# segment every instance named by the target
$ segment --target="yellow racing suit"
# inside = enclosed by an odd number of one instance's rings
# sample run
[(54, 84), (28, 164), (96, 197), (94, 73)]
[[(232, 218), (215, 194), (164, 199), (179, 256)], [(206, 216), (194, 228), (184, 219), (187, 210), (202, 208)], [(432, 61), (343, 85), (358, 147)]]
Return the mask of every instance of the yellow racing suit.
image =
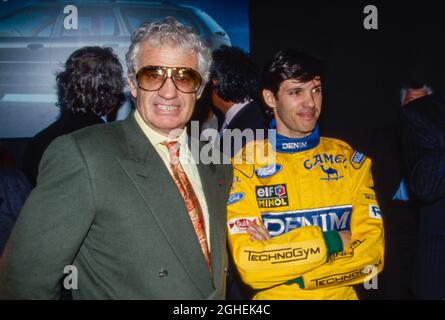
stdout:
[[(336, 139), (319, 137), (317, 126), (312, 134), (303, 139), (291, 139), (277, 135), (267, 140), (250, 142), (238, 155), (238, 165), (234, 160), (234, 178), (228, 204), (228, 237), (235, 264), (243, 281), (258, 291), (253, 299), (358, 299), (352, 285), (361, 284), (370, 289), (378, 285), (377, 273), (383, 269), (384, 244), (383, 221), (374, 191), (370, 159), (351, 148), (348, 144)], [(246, 230), (250, 223), (264, 224), (272, 238), (265, 241), (253, 241)], [(350, 230), (351, 241), (344, 252), (338, 233), (342, 230)]]

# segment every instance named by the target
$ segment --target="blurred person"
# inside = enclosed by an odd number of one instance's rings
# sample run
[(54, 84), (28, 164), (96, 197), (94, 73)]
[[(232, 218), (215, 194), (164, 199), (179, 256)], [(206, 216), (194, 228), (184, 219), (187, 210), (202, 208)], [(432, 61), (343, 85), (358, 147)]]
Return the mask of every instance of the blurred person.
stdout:
[(416, 299), (445, 299), (445, 167), (445, 102), (442, 97), (432, 94), (414, 100), (405, 105), (402, 110), (403, 145), (404, 157), (408, 170), (407, 180), (412, 196), (419, 206), (418, 236), (416, 240), (417, 249), (412, 263), (413, 267), (413, 277), (410, 283)]
[[(373, 188), (371, 160), (342, 141), (319, 136), (318, 124), (322, 103), (323, 64), (319, 59), (298, 50), (281, 50), (266, 66), (263, 73), (262, 94), (265, 102), (273, 111), (275, 117), (270, 126), (275, 129), (264, 144), (257, 140), (246, 145), (241, 154), (246, 161), (241, 164), (234, 164), (234, 179), (228, 205), (228, 231), (230, 248), (236, 265), (244, 282), (253, 287), (257, 292), (253, 299), (358, 299), (353, 285), (363, 283), (371, 272), (374, 276), (383, 269), (384, 237), (382, 218)], [(272, 154), (275, 161), (266, 161), (253, 155), (251, 144), (256, 148), (264, 148), (263, 154)]]
[(21, 208), (27, 197), (30, 191), (30, 185), (27, 179), (22, 172), (15, 168), (15, 161), (0, 142), (0, 256), (12, 230)]
[(118, 109), (124, 100), (123, 90), (125, 85), (123, 70), (118, 58), (113, 52), (111, 48), (95, 47), (84, 47), (73, 52), (66, 61), (64, 70), (57, 75), (58, 105), (61, 111), (59, 119), (34, 136), (29, 142), (25, 151), (23, 162), (23, 169), (33, 187), (35, 187), (40, 161), (47, 147), (58, 137), (92, 125), (105, 123), (106, 116)]
[(207, 83), (203, 91), (201, 98), (197, 101), (195, 111), (192, 117), (192, 121), (198, 121), (199, 125), (200, 133), (201, 133), (206, 129), (210, 129), (218, 131), (218, 128), (221, 126), (224, 116), (213, 104), (211, 96), (212, 96), (212, 87), (210, 83)]
[(78, 286), (71, 290), (74, 299), (223, 299), (225, 294), (227, 256), (226, 252), (225, 205), (232, 177), (230, 167), (212, 163), (205, 165), (189, 150), (195, 141), (184, 129), (189, 120), (208, 76), (211, 59), (210, 52), (197, 35), (170, 16), (161, 22), (145, 23), (134, 30), (130, 47), (127, 54), (128, 82), (137, 110), (125, 120), (99, 126), (93, 126), (58, 138), (49, 146), (42, 159), (37, 185), (26, 202), (0, 261), (0, 298), (39, 299), (56, 299), (60, 294), (59, 282), (66, 276), (64, 269), (68, 266), (77, 270)]
[[(375, 185), (375, 189), (382, 211), (386, 213), (383, 217), (385, 228), (385, 241), (386, 245), (385, 256), (385, 269), (380, 277), (381, 285), (378, 290), (360, 290), (361, 295), (369, 299), (377, 298), (393, 300), (398, 299), (415, 299), (411, 286), (411, 279), (415, 276), (413, 272), (413, 264), (416, 248), (418, 228), (419, 211), (417, 202), (411, 196), (406, 180), (407, 172), (402, 149), (401, 112), (407, 103), (422, 96), (433, 93), (430, 84), (416, 80), (411, 80), (400, 88), (400, 105), (390, 110), (395, 110), (391, 123), (383, 127), (379, 127), (370, 135), (371, 139), (367, 152), (373, 163), (373, 174)], [(391, 118), (392, 114), (388, 112), (386, 116)]]
[[(267, 127), (267, 119), (264, 108), (258, 99), (259, 83), (259, 72), (258, 67), (242, 49), (235, 47), (222, 46), (212, 53), (213, 60), (210, 76), (211, 92), (211, 99), (215, 107), (223, 114), (222, 122), (219, 126), (220, 135), (222, 139), (219, 146), (221, 151), (228, 152), (227, 156), (231, 157), (250, 140), (246, 137), (237, 147), (233, 141), (239, 136), (235, 135), (231, 136), (225, 134), (226, 130), (231, 130), (238, 129), (242, 131), (246, 130), (252, 130), (254, 134), (250, 138), (255, 139), (255, 129), (261, 129), (265, 131)], [(227, 297), (232, 300), (249, 299), (253, 294), (250, 289), (243, 284), (235, 267), (230, 258)]]
[[(241, 148), (250, 140), (246, 139), (237, 147), (230, 136), (224, 134), (226, 130), (231, 130), (238, 129), (242, 131), (247, 129), (254, 130), (267, 128), (267, 119), (264, 108), (258, 98), (259, 72), (258, 67), (245, 52), (236, 47), (229, 47), (223, 45), (212, 53), (213, 63), (211, 68), (210, 81), (212, 88), (212, 101), (214, 106), (224, 114), (224, 119), (222, 124), (219, 129), (222, 140), (219, 144), (222, 152), (225, 143), (227, 146), (228, 156), (232, 157)], [(255, 130), (251, 138), (256, 138)]]

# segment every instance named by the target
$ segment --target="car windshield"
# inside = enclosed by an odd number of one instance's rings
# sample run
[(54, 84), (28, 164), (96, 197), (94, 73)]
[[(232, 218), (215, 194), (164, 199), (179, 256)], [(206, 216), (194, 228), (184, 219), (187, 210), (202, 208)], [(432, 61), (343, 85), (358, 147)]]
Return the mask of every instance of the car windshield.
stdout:
[(126, 24), (130, 32), (136, 28), (142, 23), (145, 22), (162, 21), (165, 17), (170, 16), (174, 16), (179, 22), (192, 28), (196, 33), (201, 33), (202, 31), (195, 19), (191, 14), (184, 10), (179, 9), (170, 7), (158, 7), (132, 6), (130, 7), (124, 7), (123, 6), (121, 10)]
[(17, 12), (7, 16), (0, 20), (0, 37), (40, 37), (49, 36), (57, 17), (57, 10), (54, 8), (42, 8), (35, 8), (23, 9)]
[(196, 14), (200, 15), (202, 19), (203, 20), (204, 20), (211, 33), (223, 32), (225, 33), (221, 26), (211, 17), (205, 12), (201, 10), (195, 10)]

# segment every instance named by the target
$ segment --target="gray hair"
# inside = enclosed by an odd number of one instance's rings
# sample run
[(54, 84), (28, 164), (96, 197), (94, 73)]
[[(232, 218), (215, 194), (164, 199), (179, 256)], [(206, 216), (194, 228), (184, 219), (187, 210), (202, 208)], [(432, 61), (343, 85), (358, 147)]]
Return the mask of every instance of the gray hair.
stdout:
[(198, 61), (198, 70), (203, 80), (203, 85), (208, 81), (210, 68), (212, 61), (210, 49), (202, 42), (197, 34), (179, 22), (173, 17), (166, 17), (163, 22), (142, 23), (138, 28), (133, 31), (131, 39), (131, 44), (126, 55), (127, 69), (127, 76), (135, 83), (135, 78), (137, 71), (137, 58), (141, 45), (145, 42), (154, 48), (158, 48), (165, 44), (170, 45), (187, 50), (192, 50), (197, 53)]

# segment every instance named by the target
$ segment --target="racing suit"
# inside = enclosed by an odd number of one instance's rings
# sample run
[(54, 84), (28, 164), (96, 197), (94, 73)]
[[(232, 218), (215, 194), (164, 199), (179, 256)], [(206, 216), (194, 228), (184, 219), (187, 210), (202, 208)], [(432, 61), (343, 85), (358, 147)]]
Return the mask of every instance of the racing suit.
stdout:
[[(317, 126), (308, 138), (292, 139), (275, 134), (269, 136), (269, 140), (249, 142), (239, 155), (243, 163), (234, 163), (234, 178), (228, 204), (228, 237), (235, 263), (243, 281), (258, 291), (253, 299), (358, 299), (352, 284), (364, 283), (374, 288), (377, 273), (383, 269), (384, 241), (382, 217), (375, 196), (370, 168), (372, 162), (362, 154), (352, 149), (348, 144), (336, 139), (320, 137)], [(272, 238), (266, 241), (253, 241), (246, 230), (250, 223), (264, 224)], [(350, 230), (352, 240), (344, 251), (338, 233), (342, 230)], [(340, 241), (340, 247), (335, 243), (333, 235)]]

